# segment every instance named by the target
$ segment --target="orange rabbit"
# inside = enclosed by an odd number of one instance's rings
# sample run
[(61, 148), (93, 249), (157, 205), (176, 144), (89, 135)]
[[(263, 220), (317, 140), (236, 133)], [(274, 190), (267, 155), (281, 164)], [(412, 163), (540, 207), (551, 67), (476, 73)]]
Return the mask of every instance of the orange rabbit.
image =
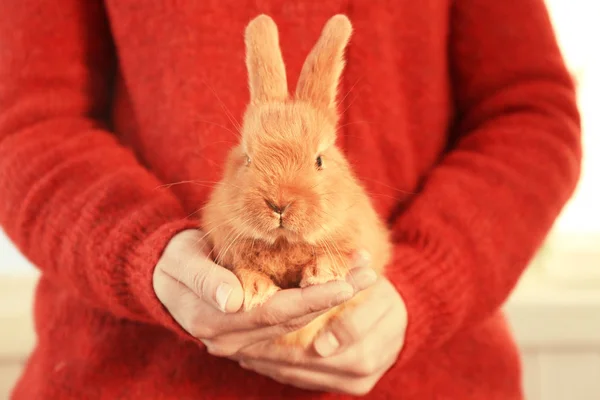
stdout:
[[(271, 17), (262, 14), (250, 22), (245, 31), (246, 58), (251, 99), (244, 116), (240, 142), (229, 154), (222, 180), (215, 188), (204, 211), (202, 225), (212, 246), (215, 261), (233, 271), (241, 280), (245, 293), (243, 309), (248, 310), (263, 303), (280, 288), (301, 287), (344, 278), (349, 269), (350, 258), (357, 249), (365, 249), (371, 256), (371, 266), (381, 275), (388, 262), (391, 250), (388, 231), (374, 210), (367, 194), (354, 175), (349, 164), (335, 144), (338, 115), (336, 101), (337, 84), (344, 66), (343, 54), (353, 28), (345, 15), (336, 15), (327, 22), (320, 37), (305, 62), (293, 98), (288, 93), (286, 73), (279, 44), (277, 28)], [(302, 329), (282, 338), (285, 343), (307, 346), (327, 320), (368, 294), (367, 289), (361, 295), (321, 316)]]

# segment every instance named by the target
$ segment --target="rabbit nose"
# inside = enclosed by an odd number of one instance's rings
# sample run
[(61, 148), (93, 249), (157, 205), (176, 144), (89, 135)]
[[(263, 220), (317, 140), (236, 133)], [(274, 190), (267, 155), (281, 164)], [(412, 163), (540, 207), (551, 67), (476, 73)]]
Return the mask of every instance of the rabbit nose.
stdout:
[(291, 202), (288, 203), (283, 205), (280, 202), (279, 204), (274, 202), (267, 199), (265, 199), (265, 202), (269, 208), (279, 214), (283, 214), (288, 208), (290, 206)]

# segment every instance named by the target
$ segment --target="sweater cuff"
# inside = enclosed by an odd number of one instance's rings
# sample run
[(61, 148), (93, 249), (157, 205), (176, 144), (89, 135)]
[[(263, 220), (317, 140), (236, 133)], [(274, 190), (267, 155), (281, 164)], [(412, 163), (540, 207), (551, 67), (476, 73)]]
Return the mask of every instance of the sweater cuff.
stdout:
[(182, 338), (186, 339), (195, 340), (188, 332), (184, 330), (163, 305), (155, 294), (153, 286), (153, 275), (155, 267), (170, 240), (179, 232), (189, 229), (199, 229), (199, 221), (183, 218), (166, 222), (150, 233), (129, 255), (131, 265), (137, 268), (131, 272), (127, 278), (131, 293), (135, 297), (137, 302), (144, 310), (152, 322), (162, 326), (175, 333)]
[(464, 319), (468, 291), (467, 280), (465, 276), (460, 276), (454, 270), (451, 254), (434, 249), (417, 249), (404, 244), (397, 244), (394, 249), (392, 261), (388, 267), (386, 275), (398, 291), (405, 303), (408, 319), (404, 345), (398, 361), (403, 364), (439, 346), (449, 339), (458, 329)]

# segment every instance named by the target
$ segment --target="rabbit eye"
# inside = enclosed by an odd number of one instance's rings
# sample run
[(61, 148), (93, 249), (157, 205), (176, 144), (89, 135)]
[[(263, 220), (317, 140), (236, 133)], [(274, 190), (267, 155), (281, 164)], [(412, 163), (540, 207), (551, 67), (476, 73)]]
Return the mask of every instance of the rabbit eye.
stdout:
[(320, 154), (316, 159), (315, 166), (316, 164), (317, 169), (322, 169), (323, 165), (323, 162), (322, 157)]
[(250, 156), (246, 155), (245, 158), (246, 156), (245, 162), (247, 167), (248, 166), (251, 164), (251, 160)]

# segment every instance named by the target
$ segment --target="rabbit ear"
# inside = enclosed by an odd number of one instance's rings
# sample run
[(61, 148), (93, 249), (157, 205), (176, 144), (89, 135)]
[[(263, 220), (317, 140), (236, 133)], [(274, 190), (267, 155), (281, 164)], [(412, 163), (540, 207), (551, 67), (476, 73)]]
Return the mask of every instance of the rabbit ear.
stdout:
[(268, 16), (263, 14), (257, 17), (248, 24), (245, 31), (246, 61), (248, 72), (251, 103), (262, 103), (276, 101), (283, 101), (287, 99), (288, 95), (287, 81), (284, 63), (279, 45), (279, 39), (276, 23)]
[(347, 16), (339, 14), (333, 17), (327, 22), (316, 44), (306, 59), (297, 84), (296, 99), (307, 101), (320, 108), (324, 108), (335, 113), (336, 103), (335, 105), (338, 82), (344, 66), (343, 54), (352, 32), (352, 26)]

